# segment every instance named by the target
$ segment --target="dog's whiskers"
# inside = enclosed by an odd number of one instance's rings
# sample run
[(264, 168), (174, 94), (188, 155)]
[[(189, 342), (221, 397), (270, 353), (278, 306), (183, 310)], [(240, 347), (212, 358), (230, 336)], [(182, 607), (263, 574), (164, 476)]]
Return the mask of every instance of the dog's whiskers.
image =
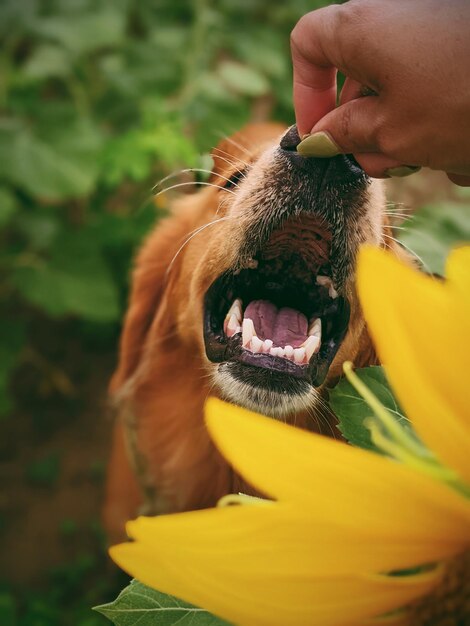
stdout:
[(413, 218), (405, 215), (397, 214), (386, 214), (390, 219), (391, 217), (391, 223), (388, 225), (392, 227), (392, 229), (396, 227), (394, 222), (396, 222), (399, 224), (406, 224), (413, 221)]
[[(318, 402), (318, 416), (328, 428), (331, 433), (333, 439), (337, 438), (337, 434), (334, 429), (331, 423), (331, 410), (328, 404), (325, 399), (320, 396), (317, 398)], [(321, 427), (321, 421), (320, 423), (320, 429)]]
[(318, 416), (315, 412), (315, 411), (311, 409), (311, 407), (306, 409), (307, 414), (310, 419), (314, 422), (319, 432), (321, 432), (321, 424)]
[(222, 217), (205, 224), (201, 226), (196, 229), (191, 233), (180, 247), (169, 264), (165, 274), (167, 278), (177, 258), (182, 251), (189, 242), (196, 236), (200, 233), (207, 228), (223, 221), (227, 221), (233, 218), (226, 217)]
[(394, 216), (404, 217), (410, 219), (415, 219), (414, 216), (409, 213), (406, 213), (393, 210), (385, 210), (384, 213), (385, 215)]
[(149, 348), (157, 346), (161, 344), (170, 339), (172, 339), (178, 335), (178, 332), (175, 330), (171, 332), (164, 335), (158, 336), (155, 339), (155, 340), (146, 345), (146, 349), (148, 346)]
[(217, 209), (215, 215), (218, 215), (221, 209), (224, 209), (229, 199), (226, 195), (225, 197), (221, 198)]
[[(169, 174), (155, 184), (152, 189), (154, 194), (158, 186), (170, 179), (181, 174), (188, 173), (196, 172), (205, 173), (218, 176), (222, 178), (228, 182), (232, 182), (235, 187), (238, 184), (234, 182), (228, 178), (211, 170), (202, 168), (188, 168), (176, 171)], [(201, 184), (206, 181), (186, 181), (195, 184)]]
[(232, 137), (225, 135), (222, 133), (218, 133), (220, 138), (226, 141), (231, 144), (235, 147), (241, 150), (245, 153), (251, 155), (249, 148), (249, 147), (243, 145), (235, 141)]
[[(427, 265), (421, 257), (408, 246), (401, 241), (392, 236), (382, 232), (382, 236), (396, 243), (404, 248), (419, 261), (426, 272), (431, 273), (429, 266)], [(387, 242), (383, 242), (386, 247), (390, 247)]]
[(235, 167), (238, 167), (238, 163), (242, 164), (246, 167), (250, 167), (250, 164), (242, 159), (231, 154), (219, 148), (214, 148), (213, 151), (216, 152), (223, 154), (229, 157), (232, 157), (232, 159), (228, 159), (217, 154), (216, 156), (221, 159), (225, 161), (229, 164)]
[[(397, 226), (392, 226), (393, 230), (400, 230), (408, 232), (410, 230), (406, 227), (401, 226), (399, 225), (395, 225)], [(427, 235), (421, 231), (416, 230), (415, 229), (414, 234), (418, 234), (421, 236), (429, 236)]]
[(208, 390), (207, 394), (205, 398), (205, 402), (207, 401), (211, 394), (214, 389), (215, 385), (216, 385), (216, 381), (214, 380), (210, 386)]
[(199, 185), (203, 186), (207, 186), (216, 188), (228, 193), (231, 193), (232, 195), (236, 195), (231, 189), (227, 189), (222, 186), (214, 184), (209, 182), (188, 181), (181, 183), (175, 184), (163, 189), (153, 195), (157, 197), (162, 194), (174, 189), (186, 186), (193, 185), (199, 186)]

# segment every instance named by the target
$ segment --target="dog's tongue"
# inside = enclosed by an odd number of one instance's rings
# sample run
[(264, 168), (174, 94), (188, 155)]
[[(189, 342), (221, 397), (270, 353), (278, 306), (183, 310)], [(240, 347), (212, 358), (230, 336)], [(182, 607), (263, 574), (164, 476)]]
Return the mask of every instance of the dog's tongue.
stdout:
[(263, 300), (254, 300), (247, 305), (244, 314), (244, 318), (250, 318), (253, 322), (257, 336), (262, 340), (271, 339), (274, 346), (281, 347), (289, 345), (295, 348), (301, 346), (307, 338), (308, 328), (308, 320), (303, 314), (296, 310), (289, 308), (284, 308), (278, 309), (273, 303)]

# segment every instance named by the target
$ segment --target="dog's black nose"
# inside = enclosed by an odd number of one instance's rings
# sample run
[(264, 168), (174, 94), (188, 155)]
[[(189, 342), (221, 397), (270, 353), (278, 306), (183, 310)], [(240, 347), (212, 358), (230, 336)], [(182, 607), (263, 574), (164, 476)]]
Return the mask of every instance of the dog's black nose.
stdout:
[(298, 133), (296, 125), (290, 127), (280, 141), (280, 149), (282, 154), (294, 167), (304, 171), (308, 175), (310, 174), (316, 178), (320, 177), (324, 183), (342, 183), (356, 181), (361, 178), (366, 179), (367, 177), (365, 173), (356, 161), (352, 155), (340, 155), (330, 158), (325, 158), (305, 157), (297, 152), (297, 147), (301, 140)]
[(288, 151), (296, 151), (297, 146), (301, 141), (298, 133), (297, 126), (293, 124), (284, 135), (281, 140), (280, 145), (281, 149)]

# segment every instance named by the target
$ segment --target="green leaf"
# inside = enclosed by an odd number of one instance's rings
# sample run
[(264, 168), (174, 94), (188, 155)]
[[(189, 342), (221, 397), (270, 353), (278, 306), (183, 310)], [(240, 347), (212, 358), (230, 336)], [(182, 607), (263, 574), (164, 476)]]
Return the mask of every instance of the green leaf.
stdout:
[(54, 41), (60, 44), (65, 48), (76, 54), (84, 53), (106, 47), (119, 45), (123, 40), (125, 31), (125, 14), (109, 6), (107, 9), (73, 15), (45, 17), (37, 21), (34, 27), (34, 31), (43, 37)]
[(31, 80), (41, 80), (53, 77), (62, 77), (67, 75), (71, 71), (71, 66), (66, 53), (63, 49), (57, 46), (48, 44), (45, 44), (38, 47), (22, 68), (22, 77)]
[(120, 316), (119, 294), (112, 275), (99, 248), (99, 241), (94, 241), (92, 231), (85, 230), (77, 234), (62, 233), (52, 247), (50, 262), (40, 260), (34, 265), (18, 267), (11, 277), (11, 281), (25, 299), (53, 316), (73, 314), (97, 321), (114, 321)]
[(4, 226), (10, 219), (17, 209), (17, 205), (16, 200), (13, 194), (5, 187), (0, 187), (0, 227)]
[(285, 78), (289, 77), (290, 59), (286, 43), (278, 34), (268, 30), (260, 30), (255, 37), (250, 34), (241, 37), (238, 33), (234, 36), (233, 47), (238, 58), (239, 58), (250, 67), (254, 67), (261, 72), (272, 78)]
[(56, 215), (52, 214), (35, 212), (25, 211), (18, 215), (15, 221), (15, 226), (18, 230), (27, 240), (29, 245), (32, 249), (39, 250), (47, 249), (58, 233), (59, 229), (59, 221)]
[(0, 38), (6, 38), (13, 33), (21, 33), (30, 26), (36, 17), (39, 8), (37, 0), (22, 0), (19, 2), (16, 0), (2, 0), (0, 3)]
[(405, 230), (399, 230), (398, 238), (408, 249), (416, 254), (423, 262), (424, 270), (444, 275), (445, 260), (450, 248), (460, 243), (470, 240), (470, 203), (459, 203), (447, 202), (423, 207), (410, 220), (400, 226)]
[(134, 579), (129, 586), (125, 588), (113, 602), (93, 608), (105, 616), (117, 626), (174, 626), (178, 623), (178, 626), (228, 626), (228, 623), (204, 610), (182, 601), (172, 596), (161, 593), (148, 587)]
[(257, 71), (252, 68), (242, 64), (230, 61), (224, 61), (219, 66), (217, 72), (220, 77), (223, 81), (228, 89), (240, 94), (255, 97), (263, 95), (269, 92), (270, 87), (269, 82), (263, 74)]
[[(364, 420), (374, 414), (365, 401), (345, 377), (338, 384), (335, 388), (330, 391), (330, 405), (339, 421), (338, 428), (348, 442), (359, 447), (382, 453), (372, 442), (369, 429), (364, 424)], [(357, 375), (387, 409), (395, 416), (398, 421), (407, 420), (398, 404), (387, 381), (383, 368), (379, 366), (373, 366), (367, 368), (355, 370)]]
[(40, 198), (54, 201), (87, 195), (93, 190), (99, 171), (97, 155), (101, 147), (100, 137), (95, 128), (86, 122), (82, 122), (48, 133), (47, 141), (23, 127), (18, 133), (8, 129), (1, 133), (0, 139), (3, 143), (0, 154), (6, 154), (0, 175), (12, 183), (22, 188), (31, 194)]

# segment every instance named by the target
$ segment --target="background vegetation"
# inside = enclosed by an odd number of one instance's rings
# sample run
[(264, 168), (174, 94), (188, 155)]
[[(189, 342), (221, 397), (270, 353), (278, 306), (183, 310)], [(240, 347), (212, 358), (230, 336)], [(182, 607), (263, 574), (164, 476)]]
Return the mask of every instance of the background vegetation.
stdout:
[[(104, 617), (90, 612), (89, 606), (111, 599), (124, 584), (107, 564), (99, 521), (100, 494), (109, 434), (104, 408), (105, 386), (112, 368), (128, 285), (128, 273), (134, 248), (166, 207), (151, 201), (154, 182), (180, 167), (207, 167), (209, 149), (223, 136), (249, 120), (271, 118), (292, 123), (291, 76), (288, 42), (290, 30), (301, 15), (327, 2), (300, 0), (278, 3), (263, 0), (1, 0), (0, 11), (0, 442), (2, 495), (0, 499), (0, 624), (7, 626), (91, 626), (107, 623)], [(420, 236), (412, 228), (405, 236), (433, 268), (440, 268), (444, 251), (454, 239), (470, 238), (467, 197), (452, 190), (452, 200), (426, 210), (418, 221)], [(441, 176), (428, 184), (441, 198), (450, 196)]]

